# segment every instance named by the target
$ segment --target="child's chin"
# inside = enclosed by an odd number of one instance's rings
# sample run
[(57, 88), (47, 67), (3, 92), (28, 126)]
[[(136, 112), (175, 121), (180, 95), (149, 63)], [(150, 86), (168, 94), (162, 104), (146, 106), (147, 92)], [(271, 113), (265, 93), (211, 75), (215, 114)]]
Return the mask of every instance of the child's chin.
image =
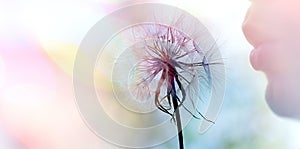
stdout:
[(266, 99), (268, 104), (274, 113), (275, 113), (280, 116), (284, 117), (288, 117), (298, 119), (300, 120), (300, 107), (299, 109), (300, 103), (300, 82), (298, 81), (293, 81), (293, 79), (287, 79), (277, 78), (277, 80), (274, 80), (270, 81), (269, 79), (269, 83), (266, 90)]

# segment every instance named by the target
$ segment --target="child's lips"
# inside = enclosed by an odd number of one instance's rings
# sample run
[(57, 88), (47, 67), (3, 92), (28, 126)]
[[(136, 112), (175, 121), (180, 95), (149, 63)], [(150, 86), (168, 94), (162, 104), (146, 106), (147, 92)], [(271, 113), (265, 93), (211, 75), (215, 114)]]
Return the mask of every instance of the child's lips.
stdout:
[(250, 58), (250, 62), (252, 66), (255, 70), (262, 71), (268, 75), (271, 75), (285, 73), (285, 71), (289, 68), (289, 64), (286, 62), (289, 60), (287, 55), (286, 54), (282, 49), (282, 48), (279, 43), (271, 42), (266, 42), (258, 45), (251, 51)]
[(255, 70), (260, 70), (259, 67), (259, 63), (258, 56), (259, 52), (255, 49), (253, 49), (250, 54), (250, 62), (252, 66)]
[(260, 44), (257, 46), (251, 51), (250, 56), (250, 62), (252, 66), (255, 70), (264, 70), (264, 68), (266, 64), (266, 59), (268, 59), (268, 55), (266, 53), (268, 49), (267, 50), (267, 45), (265, 44)]

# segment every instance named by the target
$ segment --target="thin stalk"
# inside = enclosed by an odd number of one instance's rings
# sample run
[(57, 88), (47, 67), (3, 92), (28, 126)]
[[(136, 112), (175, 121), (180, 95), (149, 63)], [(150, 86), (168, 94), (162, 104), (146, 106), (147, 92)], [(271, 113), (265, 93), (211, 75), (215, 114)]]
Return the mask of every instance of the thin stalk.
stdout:
[(178, 137), (179, 145), (179, 149), (184, 149), (183, 135), (182, 131), (182, 127), (180, 113), (178, 106), (178, 103), (176, 93), (174, 82), (172, 82), (172, 87), (171, 92), (173, 105), (175, 112), (175, 119), (177, 126)]

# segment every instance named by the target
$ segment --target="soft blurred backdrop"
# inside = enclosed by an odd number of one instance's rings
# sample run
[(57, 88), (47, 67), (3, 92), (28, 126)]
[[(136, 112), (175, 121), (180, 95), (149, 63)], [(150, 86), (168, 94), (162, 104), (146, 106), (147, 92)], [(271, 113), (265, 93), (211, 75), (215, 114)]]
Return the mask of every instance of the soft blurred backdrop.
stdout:
[[(105, 15), (120, 7), (133, 3), (145, 1), (111, 0), (44, 1), (30, 0), (25, 1), (13, 0), (11, 1), (0, 1), (0, 148), (20, 149), (25, 148), (35, 149), (72, 148), (119, 148), (100, 139), (89, 130), (82, 120), (75, 104), (72, 83), (72, 71), (75, 55), (81, 40), (90, 28)], [(266, 84), (266, 79), (262, 73), (254, 71), (250, 66), (248, 57), (251, 47), (244, 38), (241, 29), (241, 25), (246, 11), (251, 3), (245, 0), (201, 0), (195, 1), (189, 0), (181, 1), (165, 0), (156, 2), (173, 5), (185, 10), (200, 19), (220, 42), (220, 49), (226, 65), (226, 92), (223, 106), (215, 125), (206, 133), (202, 135), (196, 133), (198, 126), (198, 120), (193, 120), (184, 131), (186, 149), (193, 149), (199, 148), (208, 149), (295, 149), (300, 147), (300, 122), (278, 117), (271, 112), (264, 99), (264, 92)], [(169, 141), (153, 148), (177, 148), (177, 137)]]

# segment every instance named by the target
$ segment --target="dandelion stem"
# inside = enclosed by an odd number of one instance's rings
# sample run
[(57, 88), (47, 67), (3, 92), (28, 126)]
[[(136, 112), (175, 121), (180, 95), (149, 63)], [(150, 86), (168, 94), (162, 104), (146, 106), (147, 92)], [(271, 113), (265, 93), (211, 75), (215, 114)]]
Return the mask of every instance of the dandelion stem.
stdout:
[(179, 147), (179, 149), (184, 149), (183, 135), (182, 131), (182, 127), (180, 113), (178, 106), (178, 102), (177, 99), (178, 97), (176, 95), (176, 91), (175, 86), (173, 81), (172, 83), (172, 87), (171, 92), (173, 105), (175, 112), (175, 116), (176, 120), (175, 120), (176, 122), (178, 135)]

